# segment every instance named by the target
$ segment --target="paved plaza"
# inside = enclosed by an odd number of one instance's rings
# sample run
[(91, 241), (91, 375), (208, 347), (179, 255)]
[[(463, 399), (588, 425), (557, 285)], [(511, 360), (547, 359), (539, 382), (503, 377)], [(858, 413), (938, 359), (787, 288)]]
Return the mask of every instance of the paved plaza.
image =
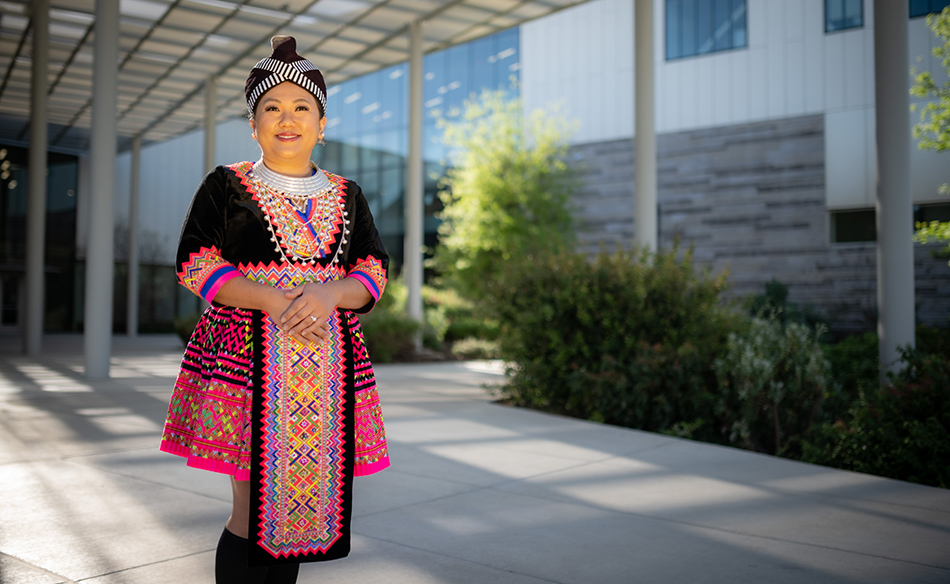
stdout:
[[(745, 583), (950, 583), (950, 491), (794, 462), (748, 452), (497, 405), (483, 386), (503, 380), (497, 362), (378, 365), (377, 371), (393, 466), (378, 475), (356, 478), (353, 549), (349, 559), (302, 567), (300, 583), (474, 584)], [(173, 336), (114, 337), (111, 380), (92, 383), (83, 379), (81, 336), (48, 336), (44, 341), (45, 358), (33, 360), (20, 355), (18, 338), (0, 336), (0, 583), (5, 584), (212, 584), (214, 547), (230, 508), (230, 490), (226, 477), (185, 467), (183, 460), (157, 451), (161, 427), (182, 347)]]

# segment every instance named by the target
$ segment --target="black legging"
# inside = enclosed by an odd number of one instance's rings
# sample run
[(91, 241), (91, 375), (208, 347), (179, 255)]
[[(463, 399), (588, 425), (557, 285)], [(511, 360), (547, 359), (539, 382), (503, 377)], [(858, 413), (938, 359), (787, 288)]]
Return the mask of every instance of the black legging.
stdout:
[(300, 564), (286, 564), (275, 566), (248, 568), (247, 563), (247, 540), (236, 535), (224, 528), (218, 543), (215, 558), (215, 584), (296, 584)]

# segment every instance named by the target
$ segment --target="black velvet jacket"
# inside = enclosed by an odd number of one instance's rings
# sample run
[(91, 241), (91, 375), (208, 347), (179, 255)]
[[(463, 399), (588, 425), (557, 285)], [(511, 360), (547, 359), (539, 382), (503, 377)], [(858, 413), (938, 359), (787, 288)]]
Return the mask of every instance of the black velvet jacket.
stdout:
[[(176, 261), (180, 283), (211, 302), (223, 282), (244, 272), (240, 266), (278, 264), (285, 260), (275, 247), (265, 214), (255, 197), (256, 191), (248, 175), (253, 163), (243, 162), (228, 166), (218, 166), (206, 176), (196, 191), (182, 228)], [(327, 172), (335, 187), (342, 193), (346, 215), (337, 219), (351, 232), (346, 237), (342, 228), (338, 230), (326, 253), (316, 259), (317, 265), (325, 267), (332, 261), (340, 245), (339, 266), (345, 270), (345, 277), (358, 277), (370, 291), (372, 299), (368, 304), (353, 312), (364, 313), (372, 308), (386, 284), (389, 260), (374, 223), (367, 201), (358, 184)], [(284, 240), (278, 235), (279, 244), (286, 247)]]

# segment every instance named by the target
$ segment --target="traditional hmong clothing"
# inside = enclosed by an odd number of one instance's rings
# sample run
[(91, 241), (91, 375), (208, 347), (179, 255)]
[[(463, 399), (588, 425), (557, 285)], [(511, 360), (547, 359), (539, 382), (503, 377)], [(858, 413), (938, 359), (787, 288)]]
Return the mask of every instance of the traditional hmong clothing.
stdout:
[(289, 337), (264, 312), (214, 304), (205, 311), (187, 346), (164, 426), (161, 450), (187, 458), (187, 465), (232, 475), (238, 480), (252, 480), (250, 565), (337, 559), (349, 553), (352, 476), (371, 474), (390, 465), (375, 381), (356, 313), (369, 312), (386, 285), (388, 261), (363, 194), (356, 184), (330, 173), (327, 191), (301, 208), (270, 195), (254, 175), (252, 162), (213, 169), (198, 188), (183, 226), (177, 260), (179, 280), (184, 286), (212, 303), (219, 288), (231, 278), (244, 277), (286, 290), (304, 283), (354, 278), (365, 285), (373, 299), (357, 311), (338, 309), (329, 318), (330, 340), (307, 346)]

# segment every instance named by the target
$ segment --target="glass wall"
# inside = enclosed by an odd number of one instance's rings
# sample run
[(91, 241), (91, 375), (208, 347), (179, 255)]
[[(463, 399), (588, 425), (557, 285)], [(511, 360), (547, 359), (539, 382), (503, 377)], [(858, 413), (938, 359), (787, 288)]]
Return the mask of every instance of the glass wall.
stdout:
[(746, 0), (665, 0), (665, 39), (666, 59), (671, 60), (721, 51), (747, 47)]
[[(327, 144), (317, 153), (321, 167), (357, 182), (365, 193), (384, 243), (395, 265), (401, 265), (403, 257), (405, 171), (408, 142), (408, 64), (404, 63), (333, 86), (328, 89), (328, 120), (326, 134)], [(519, 55), (519, 30), (515, 28), (424, 56), (424, 125), (423, 134), (425, 229), (426, 246), (435, 245), (438, 221), (434, 216), (441, 207), (437, 196), (438, 182), (445, 172), (445, 151), (437, 122), (440, 117), (458, 114), (465, 99), (486, 89), (507, 88), (516, 93), (520, 66)]]
[(833, 32), (837, 31), (863, 27), (863, 0), (825, 0), (825, 32)]
[[(45, 244), (45, 296), (44, 329), (48, 331), (68, 331), (76, 329), (73, 299), (76, 247), (76, 198), (78, 158), (49, 152), (47, 160), (47, 186)], [(0, 145), (0, 328), (14, 329), (22, 324), (26, 253), (26, 211), (28, 191), (28, 149)]]
[(929, 14), (939, 13), (950, 4), (950, 0), (909, 0), (909, 16), (912, 18), (925, 16)]

